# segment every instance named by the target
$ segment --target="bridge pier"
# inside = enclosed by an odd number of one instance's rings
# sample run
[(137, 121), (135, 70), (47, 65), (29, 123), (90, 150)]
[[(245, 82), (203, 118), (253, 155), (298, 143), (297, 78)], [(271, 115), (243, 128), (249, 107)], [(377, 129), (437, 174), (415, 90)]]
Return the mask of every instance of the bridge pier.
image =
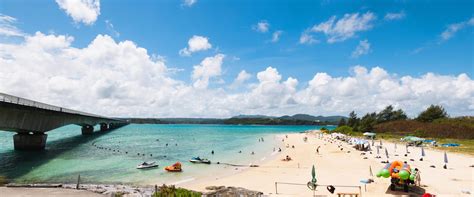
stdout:
[(100, 126), (100, 131), (107, 131), (109, 129), (108, 124), (104, 123), (101, 123)]
[(17, 150), (44, 150), (45, 148), (47, 138), (47, 134), (41, 133), (32, 133), (34, 134), (26, 133), (18, 133), (13, 136), (14, 144), (14, 149)]
[(93, 134), (94, 128), (93, 126), (89, 125), (83, 125), (81, 131), (82, 131), (82, 135), (88, 135)]

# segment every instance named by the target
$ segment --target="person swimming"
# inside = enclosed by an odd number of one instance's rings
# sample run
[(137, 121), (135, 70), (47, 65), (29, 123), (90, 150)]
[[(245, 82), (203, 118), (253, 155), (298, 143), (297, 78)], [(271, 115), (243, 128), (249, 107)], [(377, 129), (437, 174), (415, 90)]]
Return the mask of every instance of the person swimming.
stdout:
[(211, 154), (214, 154), (214, 150), (213, 151), (212, 149)]
[(251, 154), (252, 155), (256, 154), (252, 151)]

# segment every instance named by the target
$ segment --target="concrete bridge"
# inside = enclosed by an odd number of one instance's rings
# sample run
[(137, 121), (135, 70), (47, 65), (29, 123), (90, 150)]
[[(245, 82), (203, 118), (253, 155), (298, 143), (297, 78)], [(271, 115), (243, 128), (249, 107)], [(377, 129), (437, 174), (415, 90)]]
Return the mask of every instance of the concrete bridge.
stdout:
[(119, 119), (106, 117), (88, 113), (67, 109), (18, 97), (2, 93), (0, 93), (0, 130), (14, 132), (18, 133), (13, 136), (15, 150), (41, 150), (45, 148), (47, 136), (46, 132), (66, 125), (73, 124), (81, 126), (82, 135), (88, 135), (93, 134), (95, 125), (100, 125), (100, 131), (105, 131), (118, 128), (127, 125), (127, 121)]

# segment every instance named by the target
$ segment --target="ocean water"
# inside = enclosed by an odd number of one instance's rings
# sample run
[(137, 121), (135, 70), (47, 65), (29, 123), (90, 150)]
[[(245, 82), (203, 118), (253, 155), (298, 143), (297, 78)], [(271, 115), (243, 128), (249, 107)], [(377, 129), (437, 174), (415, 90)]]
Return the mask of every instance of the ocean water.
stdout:
[[(232, 169), (226, 165), (216, 165), (194, 164), (187, 162), (191, 157), (196, 156), (209, 159), (214, 163), (218, 162), (247, 165), (251, 163), (257, 164), (262, 162), (272, 154), (274, 148), (283, 147), (281, 140), (276, 138), (277, 134), (300, 132), (310, 129), (318, 129), (320, 126), (251, 126), (229, 125), (163, 125), (133, 124), (108, 132), (98, 132), (90, 136), (81, 136), (80, 126), (67, 126), (48, 132), (48, 138), (46, 150), (33, 152), (13, 151), (13, 132), (0, 132), (0, 175), (4, 176), (17, 182), (51, 182), (74, 183), (80, 173), (82, 183), (118, 183), (133, 184), (164, 183), (168, 184), (226, 172)], [(170, 173), (163, 170), (165, 166), (173, 164), (179, 160), (183, 164), (183, 173)], [(156, 161), (159, 165), (158, 169), (138, 170), (135, 166), (144, 161)], [(258, 139), (263, 137), (265, 141), (260, 143)], [(216, 154), (211, 154), (212, 149)]]

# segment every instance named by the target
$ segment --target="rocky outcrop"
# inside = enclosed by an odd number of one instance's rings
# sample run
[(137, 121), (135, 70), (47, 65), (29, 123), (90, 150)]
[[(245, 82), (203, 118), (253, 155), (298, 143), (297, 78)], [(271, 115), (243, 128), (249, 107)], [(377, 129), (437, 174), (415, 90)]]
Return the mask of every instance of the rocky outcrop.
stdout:
[(239, 187), (234, 187), (216, 186), (210, 186), (206, 187), (206, 189), (211, 191), (203, 193), (203, 197), (224, 197), (237, 196), (241, 196), (258, 197), (263, 196), (263, 193), (258, 191), (254, 191)]

